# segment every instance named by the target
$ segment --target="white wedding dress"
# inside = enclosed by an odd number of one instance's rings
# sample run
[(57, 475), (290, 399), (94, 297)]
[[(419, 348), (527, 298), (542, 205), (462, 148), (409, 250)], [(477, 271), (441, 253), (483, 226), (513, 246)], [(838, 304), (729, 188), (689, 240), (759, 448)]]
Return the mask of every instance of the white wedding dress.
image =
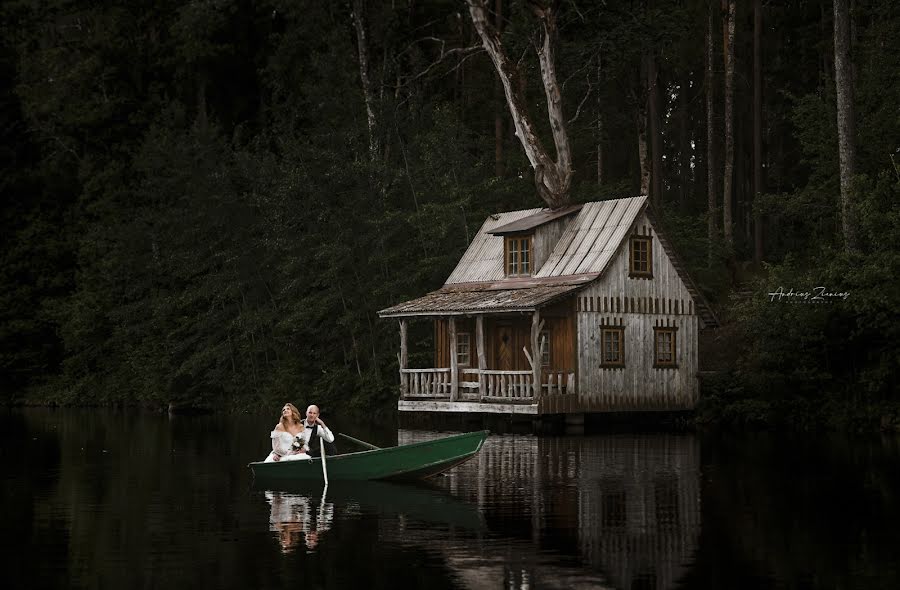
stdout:
[[(303, 448), (303, 452), (297, 452), (292, 446), (295, 436), (286, 431), (281, 431), (273, 430), (271, 433), (272, 445), (273, 451), (266, 457), (265, 462), (271, 462), (275, 461), (276, 453), (279, 457), (278, 461), (288, 461), (304, 459), (310, 459), (310, 457), (306, 452), (306, 447)], [(300, 440), (304, 440), (302, 436)]]

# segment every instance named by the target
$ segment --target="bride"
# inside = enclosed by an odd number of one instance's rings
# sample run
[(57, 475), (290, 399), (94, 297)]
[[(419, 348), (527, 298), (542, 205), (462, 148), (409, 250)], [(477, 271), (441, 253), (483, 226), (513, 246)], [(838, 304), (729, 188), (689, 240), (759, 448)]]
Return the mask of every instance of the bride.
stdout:
[[(271, 433), (272, 445), (272, 451), (265, 460), (265, 462), (273, 462), (283, 460), (309, 459), (310, 457), (307, 453), (308, 449), (305, 445), (304, 437), (299, 436), (305, 429), (298, 409), (292, 403), (286, 403), (282, 409), (280, 419)], [(295, 444), (295, 438), (300, 440)]]

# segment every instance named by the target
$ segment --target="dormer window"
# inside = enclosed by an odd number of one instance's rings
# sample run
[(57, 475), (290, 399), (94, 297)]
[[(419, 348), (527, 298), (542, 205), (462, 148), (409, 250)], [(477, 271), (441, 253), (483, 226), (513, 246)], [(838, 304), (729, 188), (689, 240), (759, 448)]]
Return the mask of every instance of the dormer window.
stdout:
[(532, 272), (532, 235), (505, 236), (505, 268), (507, 277), (526, 276), (531, 276)]
[(630, 243), (629, 270), (629, 276), (635, 278), (653, 278), (652, 265), (652, 236), (636, 236), (631, 238)]

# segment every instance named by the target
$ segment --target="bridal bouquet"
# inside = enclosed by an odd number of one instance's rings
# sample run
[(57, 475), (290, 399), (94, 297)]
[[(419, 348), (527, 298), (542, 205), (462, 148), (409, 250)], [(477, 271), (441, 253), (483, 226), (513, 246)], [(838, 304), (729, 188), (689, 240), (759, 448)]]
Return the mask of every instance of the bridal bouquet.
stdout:
[(301, 436), (298, 435), (294, 437), (292, 444), (292, 449), (296, 452), (302, 452), (304, 444), (304, 442)]

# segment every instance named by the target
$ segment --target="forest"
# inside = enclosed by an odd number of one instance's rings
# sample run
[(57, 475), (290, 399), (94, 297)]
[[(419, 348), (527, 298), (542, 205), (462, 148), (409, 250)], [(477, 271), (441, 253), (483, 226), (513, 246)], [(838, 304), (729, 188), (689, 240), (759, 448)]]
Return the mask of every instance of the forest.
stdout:
[[(6, 405), (165, 407), (172, 404), (240, 411), (304, 399), (344, 412), (387, 415), (396, 408), (398, 327), (377, 317), (376, 311), (441, 286), (486, 216), (494, 212), (648, 194), (664, 228), (722, 322), (701, 352), (706, 371), (697, 423), (861, 430), (900, 429), (900, 198), (900, 5), (892, 0), (621, 0), (349, 0), (321, 2), (227, 0), (169, 1), (9, 0), (0, 6), (0, 191), (2, 195), (0, 287), (0, 390)], [(428, 363), (433, 350), (429, 329), (412, 333), (410, 363)], [(815, 301), (769, 294), (818, 288), (840, 295)]]

